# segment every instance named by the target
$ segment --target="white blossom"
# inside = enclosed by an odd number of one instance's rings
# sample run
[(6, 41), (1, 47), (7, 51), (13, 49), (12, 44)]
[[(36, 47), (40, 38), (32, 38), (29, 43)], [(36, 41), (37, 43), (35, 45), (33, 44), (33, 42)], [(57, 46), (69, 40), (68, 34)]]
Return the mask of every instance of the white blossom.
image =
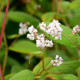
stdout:
[(32, 34), (37, 33), (37, 29), (34, 28), (34, 26), (32, 26), (28, 28), (29, 33), (34, 33)]
[(22, 35), (26, 34), (27, 30), (25, 29), (20, 28), (19, 30), (19, 34)]
[(36, 43), (37, 47), (45, 47), (44, 41), (45, 43), (44, 39), (42, 40), (36, 40)]
[(44, 34), (40, 34), (42, 35), (38, 35), (37, 38), (36, 43), (37, 47), (45, 47), (44, 41), (45, 42), (44, 38), (45, 38)]
[(40, 34), (42, 35), (37, 35), (37, 39), (40, 40), (44, 40), (45, 36), (44, 34)]
[(60, 66), (63, 62), (63, 61), (62, 57), (59, 57), (59, 55), (56, 55), (55, 60), (51, 60), (51, 63), (53, 63), (53, 66)]
[(45, 46), (48, 47), (52, 47), (53, 46), (53, 42), (48, 40), (45, 40)]
[(60, 27), (60, 23), (56, 20), (52, 20), (54, 21), (50, 23), (47, 28), (46, 32), (50, 35), (52, 35), (52, 37), (55, 37), (55, 40), (60, 39), (61, 41), (61, 32), (64, 30)]
[(20, 22), (19, 27), (20, 25), (19, 34), (22, 35), (26, 34), (27, 30), (27, 28), (26, 24), (21, 23)]
[(35, 38), (34, 34), (27, 34), (27, 38), (31, 39), (29, 40), (34, 40)]
[(72, 34), (74, 34), (80, 32), (79, 26), (77, 24), (73, 29)]
[(20, 28), (27, 29), (27, 25), (25, 24), (21, 23), (19, 24)]
[(43, 22), (39, 24), (40, 29), (44, 31), (46, 31), (46, 24)]
[(38, 48), (39, 47), (52, 47), (53, 46), (53, 42), (48, 40), (45, 40), (45, 38), (44, 34), (40, 34), (42, 35), (38, 35), (37, 38), (36, 43)]

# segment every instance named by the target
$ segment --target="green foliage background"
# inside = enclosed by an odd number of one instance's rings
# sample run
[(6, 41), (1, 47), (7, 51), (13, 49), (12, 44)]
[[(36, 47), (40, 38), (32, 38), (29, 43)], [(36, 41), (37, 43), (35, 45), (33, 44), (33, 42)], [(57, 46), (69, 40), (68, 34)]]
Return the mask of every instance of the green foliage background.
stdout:
[[(0, 61), (2, 65), (3, 66), (4, 66), (4, 62), (5, 56), (7, 56), (6, 63), (7, 61), (6, 66), (4, 74), (5, 80), (80, 80), (80, 57), (79, 55), (80, 49), (78, 49), (80, 45), (80, 34), (74, 35), (72, 35), (72, 29), (75, 25), (79, 25), (80, 27), (80, 0), (62, 0), (62, 3), (61, 1), (60, 6), (62, 11), (58, 12), (58, 9), (59, 7), (56, 1), (57, 0), (10, 0), (10, 6), (9, 11), (7, 17), (6, 25), (4, 35), (5, 33), (2, 43), (0, 53)], [(35, 41), (31, 41), (26, 38), (26, 35), (22, 36), (18, 34), (19, 28), (19, 24), (20, 22), (24, 23), (28, 22), (31, 24), (28, 26), (35, 25), (33, 26), (39, 30), (39, 33), (43, 33), (48, 37), (49, 35), (41, 31), (40, 30), (38, 24), (43, 21), (44, 22), (48, 25), (53, 19), (55, 19), (59, 20), (63, 29), (62, 36), (62, 40), (54, 40), (53, 36), (49, 38), (54, 41), (54, 46), (51, 48), (47, 48), (44, 53), (44, 58), (45, 56), (44, 63), (45, 70), (43, 71), (42, 67), (42, 63), (41, 58), (42, 56), (38, 47), (36, 47)], [(0, 33), (1, 31), (2, 25), (5, 13), (5, 9), (7, 2), (7, 0), (0, 0)], [(55, 57), (57, 54), (61, 56), (64, 60), (62, 65), (58, 67), (51, 67), (51, 65), (50, 61), (55, 58)], [(6, 47), (6, 43), (7, 41), (7, 49)], [(5, 43), (5, 39), (6, 37), (6, 42)], [(77, 39), (76, 41), (76, 37), (77, 35)], [(50, 67), (51, 68), (47, 69), (49, 67)], [(8, 55), (5, 54), (8, 53)], [(29, 63), (30, 60), (30, 65)]]

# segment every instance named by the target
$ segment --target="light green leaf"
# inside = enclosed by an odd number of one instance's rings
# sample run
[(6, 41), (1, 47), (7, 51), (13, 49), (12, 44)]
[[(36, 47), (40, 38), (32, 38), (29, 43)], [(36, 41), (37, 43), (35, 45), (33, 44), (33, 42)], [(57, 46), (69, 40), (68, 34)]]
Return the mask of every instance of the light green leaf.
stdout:
[(24, 70), (20, 72), (15, 75), (8, 80), (34, 80), (35, 79), (35, 75), (29, 70)]
[(52, 12), (48, 12), (42, 15), (42, 21), (47, 22), (48, 21), (52, 21), (56, 13)]
[(79, 7), (80, 7), (80, 0), (75, 0), (70, 4), (69, 8), (72, 9)]
[[(48, 50), (46, 51), (48, 56), (48, 57), (52, 57), (54, 59), (56, 55), (57, 55), (61, 56), (64, 60), (65, 61), (70, 61), (71, 60), (67, 55), (67, 53), (61, 50), (56, 51), (54, 50)], [(55, 47), (55, 44), (54, 45)]]
[(66, 80), (79, 80), (76, 76), (71, 74), (68, 74), (64, 76), (63, 79)]
[(47, 76), (46, 74), (45, 80), (51, 79), (54, 80), (78, 80), (78, 79), (75, 75), (69, 74), (58, 74), (60, 75), (54, 74), (48, 74)]
[(7, 36), (8, 39), (13, 39), (17, 37), (18, 37), (22, 36), (18, 34), (15, 34)]
[(4, 79), (7, 80), (9, 80), (13, 75), (14, 77), (15, 73), (11, 73), (11, 74), (6, 75)]
[(26, 23), (24, 22), (30, 22), (30, 26), (31, 25), (37, 26), (40, 21), (36, 18), (26, 13), (18, 11), (10, 11), (8, 14), (8, 18), (13, 21), (21, 23), (20, 22)]
[(13, 44), (13, 45), (9, 47), (9, 50), (21, 53), (26, 54), (32, 54), (32, 55), (40, 57), (41, 56), (40, 52), (40, 48), (36, 47), (36, 46), (33, 42), (25, 40), (19, 40), (17, 41)]

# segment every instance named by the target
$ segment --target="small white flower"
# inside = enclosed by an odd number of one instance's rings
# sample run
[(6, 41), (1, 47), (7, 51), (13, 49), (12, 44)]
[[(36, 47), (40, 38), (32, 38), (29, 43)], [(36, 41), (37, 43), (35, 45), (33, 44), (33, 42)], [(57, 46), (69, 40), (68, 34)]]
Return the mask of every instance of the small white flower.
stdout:
[(53, 46), (53, 42), (48, 40), (45, 40), (45, 46), (48, 47), (52, 47)]
[(55, 60), (51, 60), (51, 63), (55, 62), (53, 61)]
[(54, 19), (53, 22), (55, 25), (60, 25), (59, 21)]
[(32, 26), (28, 28), (29, 33), (34, 33), (32, 34), (37, 33), (37, 29), (34, 28), (34, 26)]
[(44, 42), (44, 40), (36, 40), (36, 43), (37, 47), (45, 47)]
[(59, 55), (56, 55), (55, 59), (58, 59), (59, 57)]
[(26, 34), (27, 30), (25, 29), (20, 28), (19, 30), (19, 34), (22, 35)]
[(34, 34), (27, 34), (27, 38), (31, 39), (29, 40), (34, 40), (35, 38)]
[(19, 34), (22, 35), (26, 34), (27, 30), (27, 28), (26, 24), (21, 23), (20, 22), (19, 27), (20, 25)]
[(51, 60), (51, 63), (53, 63), (53, 66), (60, 66), (63, 62), (63, 61), (62, 57), (59, 57), (59, 55), (56, 55), (55, 60)]
[(43, 22), (39, 24), (40, 29), (44, 31), (46, 31), (46, 24)]
[(40, 40), (44, 40), (45, 36), (44, 34), (40, 34), (42, 35), (37, 35), (37, 39)]
[(54, 21), (50, 23), (47, 28), (46, 32), (51, 35), (52, 35), (53, 38), (55, 35), (55, 40), (60, 39), (61, 41), (61, 32), (64, 30), (60, 27), (60, 23), (56, 20), (52, 20)]
[(27, 29), (27, 28), (26, 24), (21, 23), (19, 24), (20, 28)]
[(73, 29), (72, 34), (74, 34), (80, 32), (79, 26), (77, 24)]

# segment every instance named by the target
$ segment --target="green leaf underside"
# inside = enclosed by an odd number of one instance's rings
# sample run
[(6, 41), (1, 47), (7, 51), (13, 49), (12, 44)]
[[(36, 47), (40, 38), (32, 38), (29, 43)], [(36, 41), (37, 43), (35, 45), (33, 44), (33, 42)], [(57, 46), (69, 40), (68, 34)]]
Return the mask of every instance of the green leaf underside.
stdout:
[(16, 41), (13, 45), (9, 47), (9, 50), (21, 53), (26, 54), (31, 54), (37, 56), (41, 57), (39, 56), (41, 56), (40, 52), (40, 48), (36, 47), (36, 45), (32, 42), (25, 40), (18, 40), (20, 41)]

